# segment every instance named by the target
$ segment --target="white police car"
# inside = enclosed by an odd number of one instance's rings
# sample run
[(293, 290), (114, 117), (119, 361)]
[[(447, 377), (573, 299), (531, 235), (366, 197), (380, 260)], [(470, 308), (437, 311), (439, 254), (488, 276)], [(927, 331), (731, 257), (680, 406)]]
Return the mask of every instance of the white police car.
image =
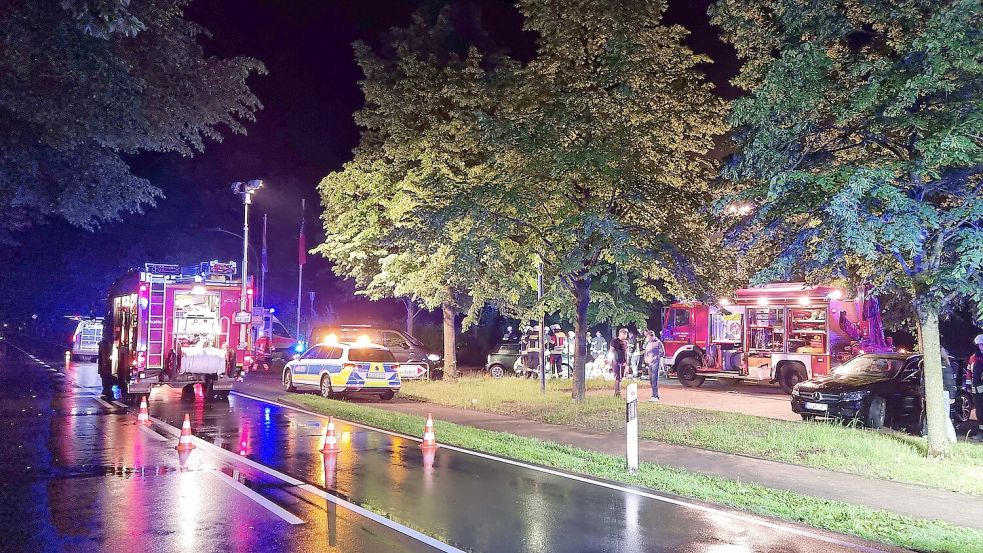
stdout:
[(389, 348), (362, 340), (354, 343), (329, 340), (315, 345), (285, 365), (282, 375), (283, 388), (290, 392), (301, 390), (318, 390), (323, 397), (332, 398), (350, 394), (376, 395), (385, 400), (392, 399), (401, 387), (399, 366)]

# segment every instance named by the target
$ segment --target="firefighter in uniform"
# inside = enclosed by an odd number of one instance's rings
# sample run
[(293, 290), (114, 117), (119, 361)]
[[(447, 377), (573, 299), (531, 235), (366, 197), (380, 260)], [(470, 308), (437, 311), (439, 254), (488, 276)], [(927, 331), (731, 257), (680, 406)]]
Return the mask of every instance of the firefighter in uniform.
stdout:
[(973, 439), (979, 441), (983, 441), (983, 408), (983, 333), (976, 336), (974, 340), (977, 350), (969, 359), (969, 363), (972, 373), (971, 388), (974, 398), (974, 404), (976, 412), (976, 417), (978, 425), (978, 431)]

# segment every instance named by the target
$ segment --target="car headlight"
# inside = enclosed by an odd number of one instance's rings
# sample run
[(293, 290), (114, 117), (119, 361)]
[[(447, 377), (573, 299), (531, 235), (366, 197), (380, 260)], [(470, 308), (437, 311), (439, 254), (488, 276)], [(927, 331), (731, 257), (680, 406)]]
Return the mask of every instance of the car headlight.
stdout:
[(435, 354), (428, 354), (427, 357), (428, 360), (433, 361), (435, 362), (440, 360), (441, 358), (439, 355)]
[(869, 391), (853, 391), (842, 394), (841, 399), (843, 401), (859, 401), (866, 397), (869, 393)]
[(797, 384), (793, 387), (791, 395), (794, 397), (800, 397), (800, 393), (799, 384)]

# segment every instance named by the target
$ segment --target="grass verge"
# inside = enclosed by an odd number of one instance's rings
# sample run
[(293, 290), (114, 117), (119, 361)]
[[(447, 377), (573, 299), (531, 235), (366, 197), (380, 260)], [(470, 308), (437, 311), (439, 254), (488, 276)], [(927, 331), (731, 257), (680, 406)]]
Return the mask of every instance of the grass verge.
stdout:
[[(639, 402), (640, 437), (648, 439), (857, 474), (975, 495), (983, 495), (983, 447), (969, 443), (956, 443), (946, 459), (940, 461), (925, 458), (925, 439), (896, 432), (870, 431), (835, 423), (783, 421), (741, 414)], [(623, 432), (624, 402), (614, 397), (590, 396), (582, 403), (570, 402), (570, 381), (549, 381), (547, 395), (541, 396), (536, 380), (461, 378), (456, 383), (407, 381), (402, 384), (401, 397), (449, 406), (497, 413), (532, 420), (606, 432)], [(606, 389), (612, 385), (607, 382), (590, 382), (589, 387)]]
[[(983, 552), (983, 531), (958, 527), (942, 522), (924, 520), (847, 504), (691, 472), (643, 462), (637, 475), (630, 475), (624, 470), (624, 459), (544, 441), (437, 421), (434, 428), (440, 442), (513, 459), (670, 493), (855, 536), (869, 540), (927, 552)], [(293, 394), (280, 397), (283, 401), (343, 419), (413, 436), (421, 436), (424, 418), (341, 401), (328, 400), (317, 396)]]

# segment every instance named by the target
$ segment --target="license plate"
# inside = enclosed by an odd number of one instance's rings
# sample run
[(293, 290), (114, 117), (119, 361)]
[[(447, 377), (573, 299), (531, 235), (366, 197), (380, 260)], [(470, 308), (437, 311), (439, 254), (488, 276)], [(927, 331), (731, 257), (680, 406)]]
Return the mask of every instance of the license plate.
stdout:
[(368, 379), (387, 379), (388, 377), (387, 373), (383, 372), (369, 372), (364, 376)]
[(820, 403), (807, 402), (804, 404), (806, 409), (817, 411), (824, 411), (824, 412), (828, 410), (828, 405)]

